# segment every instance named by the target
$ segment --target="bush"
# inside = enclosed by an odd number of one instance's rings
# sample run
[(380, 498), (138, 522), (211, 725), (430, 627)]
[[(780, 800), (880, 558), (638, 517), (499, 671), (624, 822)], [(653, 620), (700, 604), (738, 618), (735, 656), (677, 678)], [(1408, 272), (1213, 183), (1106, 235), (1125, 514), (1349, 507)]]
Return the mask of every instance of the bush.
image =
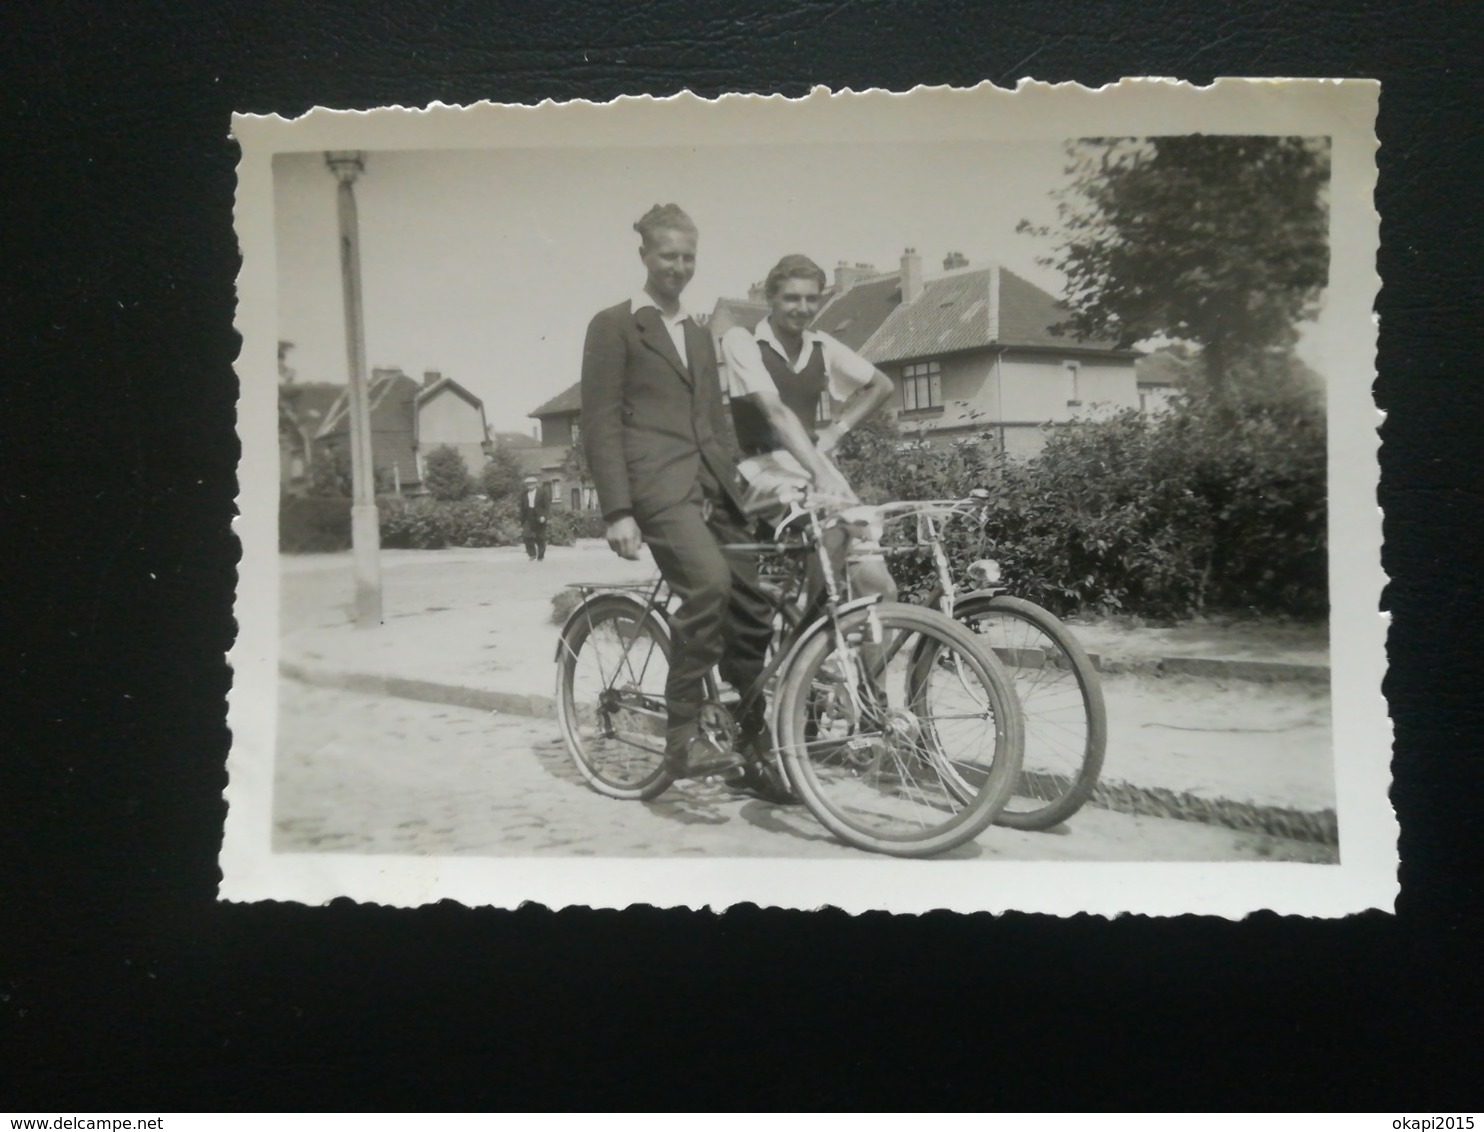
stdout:
[(514, 507), (507, 502), (495, 503), (479, 499), (444, 501), (428, 498), (392, 498), (380, 501), (380, 528), (382, 545), (391, 548), (416, 549), (441, 549), (449, 547), (493, 547), (515, 545), (521, 541), (519, 523)]
[(344, 550), (351, 548), (351, 499), (344, 498), (301, 497), (282, 495), (280, 499), (279, 530), (279, 546), (282, 553), (320, 553)]
[[(351, 456), (348, 447), (338, 443), (332, 443), (315, 450), (308, 493), (313, 496), (332, 499), (351, 499), (354, 494)], [(377, 494), (391, 493), (394, 488), (394, 477), (390, 468), (374, 467), (373, 472), (373, 491)]]
[(353, 494), (351, 459), (348, 448), (335, 444), (328, 444), (314, 453), (309, 488), (310, 495), (322, 498), (349, 500)]
[(1082, 608), (1173, 618), (1210, 610), (1320, 614), (1327, 610), (1326, 463), (1323, 415), (1300, 404), (1202, 405), (1186, 402), (1155, 418), (1130, 410), (1110, 420), (1055, 427), (1038, 458), (1022, 465), (1005, 461), (997, 470), (986, 531), (1015, 591), (1061, 612)]
[(481, 471), (480, 480), (481, 490), (493, 501), (514, 499), (522, 489), (524, 472), (517, 458), (511, 450), (501, 447), (495, 450)]
[[(935, 448), (895, 436), (889, 423), (863, 427), (842, 442), (839, 464), (864, 500), (961, 497), (978, 485), (992, 489), (984, 541), (964, 523), (949, 527), (948, 544), (957, 572), (985, 553), (999, 560), (1012, 591), (1061, 613), (1088, 610), (1167, 618), (1205, 611), (1320, 614), (1327, 610), (1326, 457), (1323, 411), (1311, 400), (1296, 398), (1235, 405), (1179, 401), (1167, 412), (1153, 417), (1131, 410), (1110, 419), (1049, 426), (1046, 447), (1034, 461), (1004, 460), (990, 436)], [(929, 562), (901, 558), (892, 563), (900, 591), (910, 599), (936, 582)]]
[(552, 510), (548, 523), (547, 540), (549, 545), (572, 546), (577, 538), (604, 538), (607, 525), (598, 514), (587, 512), (560, 511)]
[(466, 463), (460, 453), (451, 445), (441, 445), (428, 453), (424, 461), (422, 486), (435, 501), (452, 502), (465, 499), (473, 491), (473, 481)]

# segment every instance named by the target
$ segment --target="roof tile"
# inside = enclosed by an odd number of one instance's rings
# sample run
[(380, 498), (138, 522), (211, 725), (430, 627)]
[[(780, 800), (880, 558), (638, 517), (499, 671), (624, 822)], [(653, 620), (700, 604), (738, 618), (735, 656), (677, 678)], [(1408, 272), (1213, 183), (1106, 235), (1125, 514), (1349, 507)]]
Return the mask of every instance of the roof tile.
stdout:
[(579, 381), (526, 415), (531, 418), (539, 418), (544, 416), (575, 412), (579, 412), (581, 408), (581, 385)]
[(821, 310), (812, 323), (812, 329), (829, 334), (850, 348), (859, 351), (870, 337), (900, 303), (900, 289), (898, 276), (894, 274), (856, 284), (841, 293)]

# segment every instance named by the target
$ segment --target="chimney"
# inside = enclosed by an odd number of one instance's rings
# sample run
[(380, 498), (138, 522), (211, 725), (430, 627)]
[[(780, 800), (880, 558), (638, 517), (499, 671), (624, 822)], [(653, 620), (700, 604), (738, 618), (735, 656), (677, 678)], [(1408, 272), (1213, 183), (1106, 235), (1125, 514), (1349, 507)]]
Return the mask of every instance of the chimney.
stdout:
[(441, 372), (437, 370), (424, 370), (423, 383), (424, 388), (431, 387), (441, 380)]
[(956, 251), (952, 251), (947, 254), (943, 261), (943, 268), (945, 272), (966, 267), (970, 264), (968, 260), (962, 253)]
[(901, 260), (900, 284), (903, 304), (914, 303), (923, 293), (923, 279), (921, 258), (915, 248), (908, 247), (904, 251)]
[(750, 284), (748, 291), (748, 301), (754, 303), (761, 303), (766, 302), (765, 283), (761, 282)]
[(836, 292), (846, 291), (860, 282), (877, 274), (874, 265), (862, 262), (858, 262), (852, 265), (846, 261), (842, 260), (837, 263), (834, 274), (834, 281)]

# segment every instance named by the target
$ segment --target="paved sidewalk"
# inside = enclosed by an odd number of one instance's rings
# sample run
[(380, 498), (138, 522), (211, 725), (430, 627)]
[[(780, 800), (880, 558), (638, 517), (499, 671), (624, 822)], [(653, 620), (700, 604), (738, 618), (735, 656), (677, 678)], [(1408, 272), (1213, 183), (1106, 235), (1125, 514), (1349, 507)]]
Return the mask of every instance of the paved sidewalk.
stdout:
[[(1171, 629), (1128, 628), (1102, 623), (1074, 626), (1075, 633), (1104, 668), (1111, 741), (1103, 782), (1144, 796), (1170, 794), (1170, 809), (1138, 812), (1181, 812), (1189, 798), (1218, 808), (1235, 805), (1271, 828), (1297, 818), (1329, 841), (1335, 826), (1326, 652), (1320, 630), (1296, 627), (1198, 625)], [(383, 556), (384, 624), (360, 631), (350, 625), (352, 581), (348, 554), (283, 557), (281, 673), (293, 679), (322, 686), (540, 718), (552, 717), (558, 626), (552, 622), (552, 596), (570, 582), (641, 582), (656, 576), (652, 561), (624, 562), (598, 542), (549, 549), (545, 563), (528, 563), (521, 548), (432, 552), (389, 551)]]

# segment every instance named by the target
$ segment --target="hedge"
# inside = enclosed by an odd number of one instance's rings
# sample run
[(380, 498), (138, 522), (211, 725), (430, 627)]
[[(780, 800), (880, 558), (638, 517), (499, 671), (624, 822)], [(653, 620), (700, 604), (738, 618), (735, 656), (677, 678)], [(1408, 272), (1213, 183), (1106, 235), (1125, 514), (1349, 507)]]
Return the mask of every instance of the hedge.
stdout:
[[(874, 499), (957, 497), (980, 485), (992, 491), (984, 536), (959, 524), (949, 541), (957, 569), (979, 556), (996, 558), (1012, 591), (1064, 614), (1078, 611), (1119, 612), (1174, 619), (1199, 612), (1322, 614), (1327, 610), (1326, 459), (1323, 412), (1297, 400), (1248, 405), (1203, 405), (1182, 401), (1158, 416), (1129, 410), (1112, 418), (1048, 427), (1045, 448), (1033, 461), (1002, 459), (990, 434), (943, 448), (894, 441), (879, 428), (842, 453), (842, 469)], [(919, 592), (933, 583), (929, 565), (904, 561), (894, 569), (904, 592)]]
[(288, 553), (309, 553), (330, 552), (348, 549), (351, 544), (351, 500), (339, 498), (300, 497), (284, 495), (280, 499), (279, 530), (279, 550)]
[[(494, 547), (518, 545), (523, 541), (515, 502), (470, 498), (457, 501), (440, 501), (425, 497), (386, 496), (378, 499), (381, 545), (391, 549), (439, 549), (451, 547)], [(280, 503), (280, 550), (286, 553), (332, 552), (351, 548), (350, 499), (282, 496)], [(603, 537), (605, 526), (598, 515), (554, 511), (549, 518), (547, 539), (550, 545), (571, 547), (577, 538)]]

